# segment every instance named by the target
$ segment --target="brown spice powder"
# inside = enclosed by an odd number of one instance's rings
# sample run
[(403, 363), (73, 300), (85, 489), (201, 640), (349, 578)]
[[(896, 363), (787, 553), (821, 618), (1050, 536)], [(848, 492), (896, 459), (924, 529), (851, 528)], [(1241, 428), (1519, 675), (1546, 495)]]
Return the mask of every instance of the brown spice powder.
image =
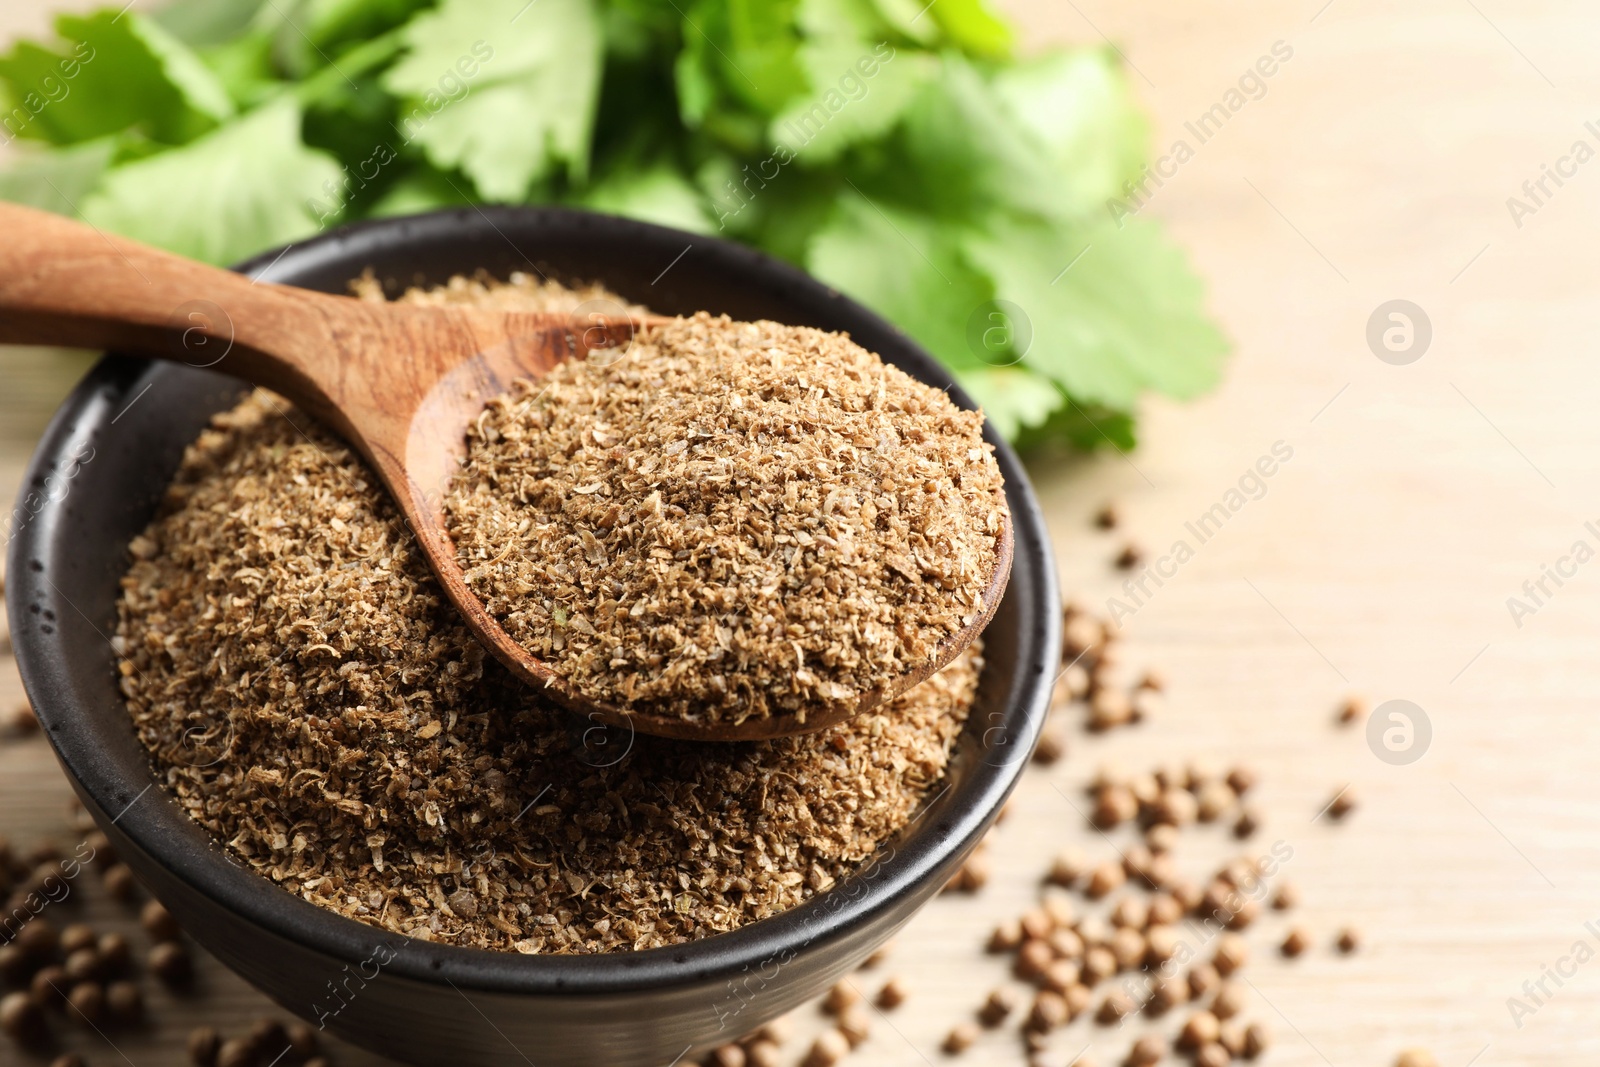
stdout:
[(163, 781), (195, 819), (249, 867), (315, 904), (384, 929), (429, 940), (525, 952), (597, 952), (671, 944), (734, 928), (795, 906), (847, 874), (907, 821), (944, 767), (967, 714), (982, 664), (978, 647), (891, 705), (820, 733), (777, 741), (708, 745), (597, 731), (518, 684), (480, 648), (447, 604), (376, 479), (336, 437), (262, 392), (225, 414), (191, 447), (154, 523), (133, 545), (116, 638), (129, 711)]
[(770, 322), (738, 323), (702, 314), (642, 333), (625, 353), (611, 362), (574, 360), (492, 402), (469, 434), (469, 456), (447, 499), (450, 531), (469, 584), (516, 642), (547, 662), (586, 696), (621, 708), (689, 721), (734, 723), (777, 715), (805, 722), (808, 714), (852, 705), (873, 689), (931, 659), (938, 644), (972, 621), (994, 567), (1005, 508), (998, 466), (981, 436), (982, 419), (840, 335)]

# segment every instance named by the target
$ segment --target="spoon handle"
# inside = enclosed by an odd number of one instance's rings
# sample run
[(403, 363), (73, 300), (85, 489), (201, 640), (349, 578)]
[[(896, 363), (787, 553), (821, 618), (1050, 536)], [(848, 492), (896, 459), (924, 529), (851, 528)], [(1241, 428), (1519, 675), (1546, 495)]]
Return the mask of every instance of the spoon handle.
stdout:
[(294, 395), (305, 393), (307, 369), (291, 358), (308, 332), (326, 333), (353, 301), (297, 289), (288, 291), (97, 230), (78, 221), (16, 205), (0, 204), (0, 343), (42, 344), (123, 350), (200, 367), (215, 366), (227, 357), (226, 372)]

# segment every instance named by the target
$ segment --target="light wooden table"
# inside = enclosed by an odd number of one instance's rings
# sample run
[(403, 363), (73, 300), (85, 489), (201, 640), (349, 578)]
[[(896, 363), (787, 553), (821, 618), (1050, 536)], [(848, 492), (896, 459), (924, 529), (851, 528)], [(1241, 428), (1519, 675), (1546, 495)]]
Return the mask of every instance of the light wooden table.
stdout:
[[(1190, 407), (1151, 404), (1137, 454), (1035, 466), (1067, 588), (1093, 604), (1118, 593), (1123, 576), (1108, 565), (1121, 540), (1092, 529), (1087, 517), (1108, 497), (1122, 501), (1132, 535), (1159, 556), (1280, 440), (1294, 456), (1126, 622), (1132, 653), (1171, 676), (1170, 706), (1150, 725), (1103, 739), (1075, 736), (1069, 760), (1029, 775), (1011, 818), (993, 839), (994, 881), (978, 898), (941, 897), (901, 940), (892, 963), (914, 993), (852, 1061), (898, 1067), (942, 1062), (938, 1040), (1003, 974), (976, 946), (993, 919), (1026, 906), (1045, 856), (1067, 842), (1110, 854), (1065, 800), (1102, 758), (1139, 768), (1196, 754), (1261, 769), (1262, 845), (1281, 840), (1294, 850), (1286, 872), (1305, 892), (1299, 919), (1320, 938), (1310, 957), (1286, 964), (1267, 950), (1283, 921), (1261, 923), (1251, 1011), (1278, 1033), (1271, 1064), (1337, 1067), (1390, 1063), (1401, 1046), (1427, 1045), (1445, 1066), (1594, 1063), (1600, 1056), (1600, 961), (1583, 963), (1517, 1024), (1507, 1004), (1582, 943), (1600, 951), (1585, 922), (1600, 920), (1600, 655), (1600, 564), (1582, 568), (1518, 627), (1506, 600), (1570, 550), (1600, 513), (1600, 376), (1591, 368), (1600, 262), (1600, 162), (1585, 165), (1518, 227), (1505, 202), (1582, 140), (1600, 147), (1583, 123), (1600, 115), (1600, 20), (1578, 1), (1420, 0), (1401, 11), (1377, 0), (1196, 1), (1012, 0), (1034, 39), (1120, 42), (1165, 147), (1281, 39), (1294, 55), (1161, 189), (1147, 210), (1167, 221), (1211, 283), (1211, 305), (1237, 343), (1225, 386)], [(0, 745), (0, 828), (19, 839), (65, 823), (65, 791), (40, 741)], [(1432, 745), (1417, 763), (1391, 766), (1370, 751), (1360, 730), (1334, 729), (1331, 709), (1347, 692), (1416, 702), (1432, 721)], [(65, 379), (9, 352), (0, 397), (0, 483), (15, 484), (24, 453)], [(1380, 362), (1364, 339), (1373, 310), (1394, 298), (1415, 301), (1432, 321), (1432, 347), (1410, 366)], [(1055, 1046), (1070, 1053), (1092, 1038), (1099, 1063), (1115, 1063), (1130, 1038), (1077, 1024)], [(238, 1020), (260, 1004), (240, 983), (208, 970), (220, 998), (207, 1014)], [(1368, 946), (1353, 959), (1334, 958), (1325, 941), (1345, 921), (1366, 932)], [(1342, 827), (1313, 817), (1348, 782), (1362, 805)], [(170, 1046), (142, 1037), (122, 1046), (137, 1067), (175, 1062)], [(987, 1038), (967, 1062), (1021, 1063), (1012, 1039)], [(1215, 833), (1186, 846), (1193, 870), (1230, 852)], [(18, 699), (10, 665), (0, 673), (0, 706)], [(37, 3), (10, 3), (3, 17), (22, 20)], [(96, 1063), (118, 1058), (86, 1039)]]

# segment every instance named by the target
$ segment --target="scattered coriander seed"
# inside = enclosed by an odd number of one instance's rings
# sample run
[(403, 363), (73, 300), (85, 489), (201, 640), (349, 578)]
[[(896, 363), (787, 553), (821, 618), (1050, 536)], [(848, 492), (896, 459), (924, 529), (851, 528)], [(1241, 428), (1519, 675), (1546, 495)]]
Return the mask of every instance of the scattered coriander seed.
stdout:
[(789, 1015), (783, 1015), (768, 1021), (757, 1031), (755, 1036), (757, 1040), (764, 1040), (780, 1046), (786, 1043), (794, 1036), (795, 1026), (794, 1019)]
[(732, 1043), (720, 1046), (713, 1050), (707, 1063), (707, 1067), (746, 1067), (748, 1059), (746, 1049), (738, 1044)]
[(1181, 941), (1176, 931), (1171, 926), (1155, 925), (1144, 930), (1146, 949), (1146, 962), (1153, 966), (1158, 966), (1174, 958), (1178, 951)]
[(1086, 889), (1087, 895), (1092, 899), (1101, 899), (1126, 882), (1126, 875), (1120, 863), (1108, 861), (1097, 866), (1090, 875), (1089, 883)]
[(1239, 1058), (1243, 1056), (1246, 1043), (1246, 1025), (1237, 1019), (1231, 1019), (1223, 1022), (1219, 1032), (1219, 1042), (1233, 1058)]
[(1366, 716), (1368, 705), (1364, 697), (1352, 695), (1344, 700), (1340, 705), (1336, 714), (1336, 721), (1342, 725), (1349, 725)]
[(259, 1052), (256, 1044), (247, 1037), (237, 1037), (223, 1041), (218, 1049), (216, 1057), (216, 1067), (257, 1067), (259, 1060)]
[(213, 1026), (199, 1026), (190, 1031), (187, 1044), (188, 1054), (193, 1067), (215, 1067), (221, 1040), (219, 1033)]
[(1121, 990), (1114, 990), (1105, 997), (1096, 1013), (1095, 1020), (1101, 1025), (1115, 1025), (1136, 1011), (1136, 1007), (1129, 994)]
[(1070, 898), (1059, 894), (1051, 894), (1046, 896), (1041, 905), (1056, 926), (1051, 935), (1057, 932), (1068, 931), (1078, 922), (1077, 910)]
[(1213, 1041), (1202, 1046), (1195, 1052), (1194, 1061), (1195, 1067), (1226, 1067), (1231, 1062), (1232, 1057), (1225, 1047), (1218, 1041)]
[(1047, 910), (1041, 906), (1030, 909), (1020, 919), (1022, 932), (1025, 938), (1031, 940), (1044, 940), (1056, 929), (1057, 925), (1054, 918)]
[(1202, 823), (1211, 823), (1216, 821), (1236, 804), (1238, 799), (1231, 787), (1224, 782), (1214, 781), (1205, 784), (1196, 795), (1197, 804), (1196, 811), (1198, 821)]
[(276, 1055), (278, 1051), (287, 1046), (288, 1040), (286, 1029), (281, 1021), (269, 1016), (262, 1016), (253, 1022), (247, 1036), (259, 1050), (270, 1055)]
[(1036, 939), (1031, 939), (1024, 942), (1017, 954), (1013, 966), (1014, 972), (1018, 978), (1030, 982), (1037, 982), (1042, 979), (1048, 966), (1055, 960), (1056, 954), (1047, 941)]
[(978, 1037), (978, 1028), (971, 1023), (962, 1022), (953, 1027), (944, 1038), (941, 1047), (946, 1054), (956, 1055), (965, 1051), (975, 1043)]
[(1122, 853), (1122, 866), (1126, 875), (1131, 878), (1141, 878), (1155, 861), (1155, 855), (1148, 849), (1141, 845), (1133, 845)]
[(193, 969), (192, 959), (186, 949), (178, 942), (164, 942), (154, 946), (150, 951), (147, 960), (149, 968), (162, 982), (170, 986), (182, 985), (192, 977)]
[(1234, 1018), (1244, 1010), (1246, 997), (1244, 987), (1237, 983), (1225, 981), (1218, 988), (1209, 1007), (1210, 1012), (1220, 1020), (1228, 1020)]
[(1043, 988), (1060, 995), (1064, 996), (1069, 989), (1081, 982), (1081, 963), (1075, 960), (1059, 959), (1049, 964), (1039, 984)]
[(46, 1034), (46, 1024), (44, 1015), (28, 993), (12, 992), (0, 999), (0, 1029), (19, 1044), (30, 1044), (38, 1041)]
[(1068, 750), (1068, 741), (1064, 724), (1053, 719), (1046, 722), (1040, 730), (1032, 756), (1033, 761), (1043, 766), (1053, 765), (1066, 755)]
[(1017, 996), (1007, 989), (1000, 987), (991, 991), (977, 1013), (980, 1023), (987, 1028), (998, 1027), (1017, 1007)]
[(1086, 1011), (1092, 1002), (1093, 996), (1092, 991), (1085, 985), (1080, 983), (1069, 988), (1063, 995), (1067, 1008), (1069, 1022), (1076, 1019)]
[(1217, 940), (1217, 946), (1212, 959), (1213, 966), (1218, 974), (1225, 977), (1232, 975), (1241, 969), (1249, 960), (1249, 949), (1244, 939), (1235, 933), (1223, 933)]
[(27, 736), (38, 732), (39, 724), (33, 708), (28, 702), (23, 702), (13, 710), (10, 720), (10, 725), (12, 732), (19, 736)]
[(1159, 1035), (1147, 1034), (1137, 1039), (1133, 1044), (1125, 1060), (1126, 1067), (1148, 1067), (1159, 1062), (1167, 1053), (1167, 1044)]
[(1060, 960), (1080, 960), (1087, 949), (1082, 935), (1070, 927), (1062, 927), (1053, 932), (1048, 940), (1050, 946)]
[(1016, 920), (1009, 920), (996, 926), (992, 932), (986, 945), (986, 950), (992, 954), (1001, 954), (1016, 951), (1023, 941), (1023, 935), (1020, 922)]
[(1090, 713), (1087, 725), (1091, 732), (1099, 733), (1130, 724), (1134, 719), (1134, 706), (1129, 696), (1120, 690), (1111, 688), (1100, 688), (1090, 699)]
[(1176, 846), (1179, 833), (1178, 828), (1168, 823), (1154, 823), (1145, 831), (1145, 846), (1153, 853), (1158, 855), (1170, 853)]
[(1345, 927), (1340, 930), (1337, 936), (1336, 943), (1338, 951), (1344, 954), (1352, 954), (1360, 948), (1361, 938), (1359, 931), (1351, 927)]
[(907, 998), (907, 992), (904, 982), (897, 976), (892, 976), (881, 987), (876, 995), (875, 1002), (878, 1007), (884, 1010), (892, 1010), (904, 1003)]
[(1232, 834), (1236, 839), (1245, 840), (1253, 836), (1260, 829), (1260, 816), (1252, 809), (1247, 808), (1241, 812), (1232, 827)]
[(1114, 926), (1141, 929), (1147, 924), (1149, 913), (1148, 905), (1141, 898), (1129, 896), (1121, 898), (1111, 912), (1111, 921)]
[(106, 1006), (105, 990), (98, 982), (86, 981), (74, 985), (68, 993), (67, 1000), (70, 1010), (69, 1015), (87, 1026), (97, 1026), (105, 1016)]
[(1168, 881), (1164, 886), (1186, 913), (1193, 911), (1200, 905), (1203, 898), (1203, 892), (1197, 884), (1183, 879), (1174, 879)]
[(315, 1054), (319, 1046), (319, 1040), (317, 1030), (301, 1020), (292, 1020), (285, 1027), (286, 1038), (290, 1047), (296, 1056), (308, 1058)]
[[(895, 942), (892, 938), (874, 950), (861, 964), (861, 969), (872, 969), (878, 967), (888, 959), (895, 946)], [(998, 821), (1003, 821), (1009, 806), (1003, 808)]]
[(159, 900), (151, 899), (141, 908), (140, 923), (153, 941), (160, 942), (172, 942), (178, 939), (180, 932), (177, 922)]
[(1358, 804), (1352, 788), (1347, 786), (1336, 795), (1329, 804), (1327, 810), (1330, 817), (1336, 821), (1342, 820), (1353, 811)]
[(103, 883), (108, 893), (114, 900), (125, 903), (129, 902), (134, 898), (137, 888), (137, 880), (131, 869), (122, 863), (116, 863), (106, 869), (103, 876)]
[(1207, 994), (1217, 986), (1221, 980), (1219, 973), (1216, 967), (1208, 963), (1202, 963), (1194, 966), (1187, 973), (1187, 982), (1192, 999), (1197, 1000)]
[(117, 975), (124, 973), (131, 963), (131, 948), (127, 938), (122, 934), (114, 931), (105, 933), (98, 938), (95, 947), (106, 974)]
[(14, 944), (0, 945), (0, 985), (18, 985), (28, 980), (29, 976), (41, 961), (39, 957)]
[(871, 1021), (866, 1011), (862, 1005), (855, 1005), (840, 1014), (836, 1022), (836, 1028), (845, 1038), (851, 1049), (855, 1049), (865, 1042), (870, 1035)]
[(1251, 1023), (1245, 1028), (1243, 1057), (1252, 1060), (1257, 1058), (1261, 1055), (1270, 1047), (1271, 1039), (1270, 1031), (1261, 1023)]
[(87, 923), (71, 923), (62, 929), (59, 940), (59, 951), (66, 955), (85, 949), (94, 949), (98, 940), (95, 930)]
[(105, 990), (106, 1005), (113, 1021), (125, 1026), (135, 1025), (143, 1018), (144, 1006), (142, 991), (137, 983), (127, 980), (117, 980), (106, 985)]
[(1117, 959), (1111, 950), (1103, 946), (1095, 946), (1086, 951), (1081, 969), (1081, 982), (1086, 986), (1092, 986), (1114, 975), (1118, 968)]
[(1272, 898), (1272, 906), (1274, 910), (1283, 911), (1289, 910), (1298, 905), (1300, 901), (1300, 892), (1297, 885), (1293, 882), (1285, 880), (1279, 884)]
[(1052, 884), (1069, 888), (1090, 870), (1090, 862), (1082, 850), (1075, 848), (1068, 848), (1057, 853), (1052, 861), (1047, 880)]
[(1175, 896), (1169, 892), (1161, 892), (1152, 897), (1149, 907), (1149, 920), (1151, 925), (1174, 926), (1183, 918), (1185, 910)]
[(1152, 668), (1146, 670), (1138, 683), (1138, 688), (1143, 690), (1166, 691), (1167, 685), (1165, 674), (1156, 669)]
[(1066, 620), (1063, 626), (1063, 648), (1064, 658), (1069, 661), (1076, 659), (1102, 643), (1104, 636), (1102, 629), (1094, 620), (1083, 615), (1076, 615)]
[(1145, 558), (1143, 550), (1131, 541), (1124, 545), (1115, 560), (1116, 566), (1120, 569), (1129, 570), (1138, 566)]
[(1294, 958), (1300, 956), (1308, 949), (1312, 942), (1310, 934), (1302, 927), (1293, 927), (1285, 936), (1280, 946), (1280, 951), (1285, 957)]
[(1091, 815), (1091, 821), (1096, 828), (1102, 830), (1109, 830), (1137, 817), (1139, 810), (1138, 801), (1127, 786), (1107, 786), (1100, 791)]
[(1413, 1047), (1402, 1051), (1398, 1056), (1395, 1062), (1395, 1067), (1438, 1067), (1438, 1061), (1430, 1051), (1419, 1047)]
[(1227, 918), (1226, 925), (1229, 930), (1242, 930), (1251, 925), (1258, 916), (1260, 909), (1257, 901), (1250, 898), (1242, 898), (1235, 904)]
[(746, 1048), (746, 1067), (779, 1067), (782, 1062), (782, 1050), (778, 1044), (764, 1039), (759, 1039), (750, 1043)]
[(1049, 990), (1040, 990), (1035, 996), (1027, 1021), (1027, 1028), (1037, 1033), (1046, 1033), (1067, 1022), (1069, 1015), (1069, 1009), (1064, 996)]
[(1180, 1034), (1178, 1043), (1180, 1048), (1194, 1051), (1216, 1042), (1220, 1032), (1220, 1021), (1208, 1011), (1201, 1010), (1194, 1013), (1186, 1020)]
[(48, 919), (36, 917), (26, 923), (14, 937), (13, 942), (21, 951), (34, 960), (45, 960), (55, 955), (59, 945), (59, 935), (57, 929)]
[(1141, 932), (1124, 927), (1114, 929), (1109, 945), (1116, 962), (1118, 970), (1132, 970), (1138, 967), (1146, 954), (1147, 948), (1145, 938)]
[(1164, 791), (1155, 807), (1154, 818), (1159, 821), (1180, 827), (1195, 823), (1198, 813), (1198, 803), (1193, 794), (1186, 790), (1173, 788)]
[(65, 969), (58, 965), (48, 965), (36, 972), (30, 982), (30, 992), (35, 1002), (42, 1008), (60, 1006), (64, 1001), (66, 991), (69, 987)]
[(1095, 525), (1101, 529), (1109, 530), (1118, 527), (1121, 518), (1120, 510), (1115, 502), (1107, 501), (1096, 513), (1094, 519)]
[(847, 1009), (857, 1004), (861, 999), (862, 995), (855, 985), (847, 980), (842, 980), (832, 986), (822, 1002), (822, 1007), (825, 1012), (831, 1015), (838, 1015)]
[(103, 976), (103, 966), (97, 950), (91, 947), (76, 950), (67, 955), (63, 966), (69, 981), (80, 982), (95, 980)]
[(1189, 1001), (1189, 985), (1183, 977), (1174, 975), (1158, 977), (1152, 986), (1147, 1008), (1152, 1014), (1160, 1015)]

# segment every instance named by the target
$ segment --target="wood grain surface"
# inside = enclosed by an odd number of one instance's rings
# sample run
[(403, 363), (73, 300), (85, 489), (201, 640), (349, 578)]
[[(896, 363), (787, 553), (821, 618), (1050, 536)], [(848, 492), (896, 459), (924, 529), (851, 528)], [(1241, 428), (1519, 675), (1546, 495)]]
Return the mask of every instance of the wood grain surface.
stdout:
[[(1078, 789), (1102, 759), (1138, 769), (1195, 756), (1256, 766), (1263, 827), (1250, 849), (1284, 843), (1314, 950), (1292, 963), (1271, 951), (1287, 921), (1273, 914), (1251, 929), (1250, 1010), (1277, 1034), (1267, 1062), (1285, 1067), (1388, 1065), (1403, 1046), (1430, 1047), (1444, 1067), (1596, 1063), (1600, 1040), (1600, 940), (1585, 923), (1600, 925), (1600, 655), (1600, 566), (1560, 564), (1600, 521), (1593, 287), (1600, 278), (1600, 167), (1561, 164), (1600, 116), (1600, 18), (1578, 1), (1422, 0), (1402, 7), (1373, 0), (1198, 0), (1181, 6), (1148, 0), (1011, 0), (1034, 41), (1117, 41), (1153, 116), (1158, 153), (1187, 136), (1194, 151), (1141, 210), (1166, 220), (1210, 282), (1211, 306), (1236, 343), (1225, 385), (1195, 405), (1150, 404), (1136, 454), (1035, 462), (1066, 587), (1091, 605), (1122, 597), (1130, 658), (1161, 667), (1171, 680), (1166, 709), (1141, 727), (1101, 738), (1074, 734), (1066, 761), (1032, 771), (991, 847), (992, 880), (980, 895), (940, 897), (904, 934), (882, 974), (904, 975), (912, 995), (848, 1061), (890, 1067), (942, 1064), (941, 1035), (1006, 976), (978, 947), (991, 923), (1028, 905), (1050, 854), (1068, 843), (1111, 857), (1113, 845), (1084, 826)], [(0, 354), (0, 481), (14, 486), (28, 446), (81, 362), (10, 350)], [(41, 740), (0, 744), (0, 831), (20, 840), (67, 829), (66, 792)], [(1335, 728), (1332, 709), (1348, 693), (1415, 702), (1431, 721), (1431, 744), (1416, 762), (1398, 766), (1377, 757), (1361, 727)], [(1390, 300), (1411, 300), (1431, 321), (1431, 345), (1406, 366), (1379, 360), (1367, 342), (1369, 318)], [(210, 994), (165, 1014), (238, 1026), (261, 1008), (259, 998), (213, 966), (203, 975)], [(1135, 604), (1110, 561), (1128, 535), (1158, 561), (1182, 539), (1195, 551)], [(1186, 130), (1282, 40), (1294, 54), (1201, 145)], [(154, 1033), (117, 1038), (121, 1056), (93, 1033), (73, 1039), (94, 1063), (176, 1064), (174, 1040)], [(1137, 1027), (1109, 1030), (1080, 1021), (1056, 1036), (1062, 1059), (1086, 1046), (1100, 1065), (1119, 1063)], [(1179, 864), (1192, 875), (1238, 850), (1217, 831), (1187, 834)], [(1023, 1063), (1015, 1033), (986, 1035), (963, 1062)], [(1280, 441), (1293, 453), (1231, 510), (1229, 492)], [(1095, 531), (1088, 518), (1110, 497), (1128, 514), (1125, 534)], [(1354, 958), (1336, 957), (1328, 942), (1348, 922), (1367, 937)], [(1360, 806), (1340, 825), (1318, 812), (1346, 785)], [(1573, 172), (1531, 200), (1522, 188), (1547, 166)], [(1228, 516), (1202, 543), (1188, 527), (1221, 502)], [(1522, 588), (1559, 564), (1570, 574), (1532, 600)], [(20, 699), (10, 665), (0, 675), (0, 707)], [(340, 1064), (374, 1062), (339, 1049)], [(1512, 617), (1511, 596), (1533, 609)]]

